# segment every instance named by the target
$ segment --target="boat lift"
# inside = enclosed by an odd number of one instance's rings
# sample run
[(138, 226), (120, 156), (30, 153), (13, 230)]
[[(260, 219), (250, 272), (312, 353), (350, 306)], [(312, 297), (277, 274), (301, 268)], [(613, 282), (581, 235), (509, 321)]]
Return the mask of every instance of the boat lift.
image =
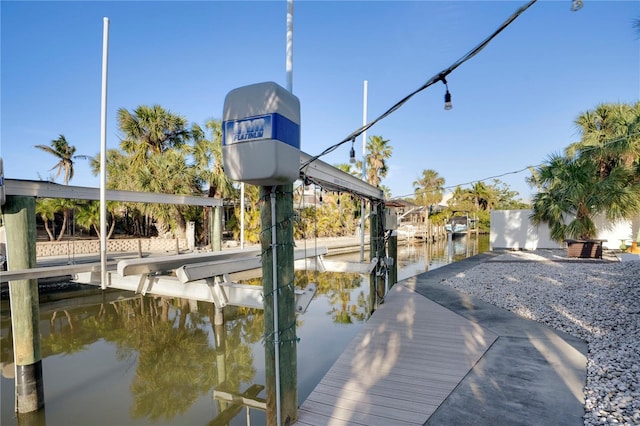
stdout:
[[(178, 297), (214, 303), (218, 309), (229, 305), (263, 309), (263, 287), (233, 282), (230, 274), (261, 268), (260, 250), (233, 250), (217, 252), (128, 259), (119, 261), (115, 270), (108, 271), (106, 287), (131, 291), (144, 295), (148, 294), (169, 297)], [(326, 247), (295, 249), (294, 254), (295, 268), (299, 270), (312, 270), (336, 272), (370, 273), (378, 262), (374, 260), (367, 264), (337, 261), (327, 261), (322, 257), (329, 252)], [(303, 289), (296, 289), (296, 313), (304, 313), (316, 292), (317, 288), (314, 284), (309, 284)], [(99, 269), (87, 267), (88, 271), (76, 272), (73, 282), (101, 286), (101, 275)]]
[[(106, 287), (162, 296), (187, 298), (214, 303), (219, 308), (229, 305), (263, 308), (262, 287), (232, 282), (229, 274), (261, 268), (260, 249), (246, 250), (226, 250), (219, 252), (173, 255), (123, 260), (117, 262), (116, 272), (112, 269), (113, 263), (109, 262)], [(384, 198), (382, 191), (320, 160), (310, 161), (312, 157), (301, 151), (300, 163), (305, 165), (301, 175), (309, 177), (329, 188), (348, 191), (364, 198), (379, 200)], [(5, 179), (5, 191), (8, 195), (99, 200), (99, 189), (95, 188), (60, 185), (49, 182)], [(327, 248), (305, 249), (294, 250), (295, 269), (368, 274), (384, 263), (375, 258), (369, 263), (362, 263), (324, 260), (323, 255), (328, 253)], [(4, 282), (28, 278), (57, 276), (72, 274), (75, 282), (101, 286), (101, 264), (81, 264), (50, 267), (45, 267), (3, 272), (0, 280)], [(129, 201), (207, 206), (222, 206), (222, 200), (209, 197), (143, 193), (130, 191), (106, 190), (107, 199), (114, 201)], [(316, 291), (315, 285), (309, 284), (305, 290), (296, 290), (296, 312), (303, 314)]]

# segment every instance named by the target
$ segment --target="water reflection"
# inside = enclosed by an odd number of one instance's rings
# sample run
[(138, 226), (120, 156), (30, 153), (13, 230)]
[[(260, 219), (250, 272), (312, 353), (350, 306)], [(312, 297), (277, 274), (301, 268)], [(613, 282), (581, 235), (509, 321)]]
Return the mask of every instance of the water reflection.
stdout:
[[(247, 417), (239, 415), (245, 408), (214, 396), (214, 391), (260, 399), (265, 397), (263, 386), (265, 382), (263, 337), (264, 319), (262, 310), (234, 307), (225, 307), (225, 325), (213, 326), (214, 310), (211, 304), (180, 299), (134, 296), (126, 292), (98, 292), (94, 295), (41, 304), (40, 313), (46, 418), (48, 424), (221, 424), (244, 425), (248, 423)], [(355, 335), (368, 316), (368, 276), (350, 273), (296, 272), (296, 285), (303, 288), (310, 282), (317, 283), (318, 291), (306, 314), (298, 317), (298, 373), (300, 403), (304, 400)], [(447, 264), (450, 255), (455, 260), (483, 250), (478, 241), (461, 239), (448, 246), (445, 242), (429, 245), (399, 246), (399, 279)], [(15, 425), (20, 423), (13, 412), (14, 383), (12, 376), (13, 351), (8, 301), (2, 301), (0, 316), (0, 360), (3, 366), (1, 425)], [(251, 424), (265, 424), (265, 415), (258, 410), (251, 409)], [(360, 253), (341, 257), (355, 261)], [(260, 278), (244, 281), (261, 286)], [(44, 424), (44, 413), (38, 423)]]
[[(317, 289), (316, 298), (321, 297), (325, 297), (332, 308), (326, 313), (331, 316), (333, 322), (343, 324), (350, 324), (365, 321), (368, 317), (368, 301), (367, 297), (368, 289), (368, 285), (363, 287), (363, 282), (366, 278), (361, 275), (353, 273), (326, 272), (320, 273), (316, 273), (305, 271), (295, 271), (295, 284), (303, 290), (309, 283), (313, 282), (317, 284)], [(252, 284), (261, 285), (259, 278), (251, 281)], [(298, 317), (298, 327), (305, 317), (305, 315)]]

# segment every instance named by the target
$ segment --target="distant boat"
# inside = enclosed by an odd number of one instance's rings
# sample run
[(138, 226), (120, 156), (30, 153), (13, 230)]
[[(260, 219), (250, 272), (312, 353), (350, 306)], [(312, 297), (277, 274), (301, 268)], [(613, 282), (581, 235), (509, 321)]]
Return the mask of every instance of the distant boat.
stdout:
[(455, 216), (450, 219), (449, 223), (445, 224), (445, 229), (454, 236), (462, 235), (466, 235), (468, 231), (468, 218), (465, 216)]

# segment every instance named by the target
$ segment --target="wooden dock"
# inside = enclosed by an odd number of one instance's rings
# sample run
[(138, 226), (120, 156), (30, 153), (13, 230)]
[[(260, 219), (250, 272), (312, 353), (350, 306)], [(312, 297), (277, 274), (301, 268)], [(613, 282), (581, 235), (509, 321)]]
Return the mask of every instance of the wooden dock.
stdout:
[(386, 299), (300, 407), (297, 425), (368, 425), (423, 425), (478, 361), (498, 336), (474, 323), (414, 292), (409, 281), (405, 281), (393, 287)]

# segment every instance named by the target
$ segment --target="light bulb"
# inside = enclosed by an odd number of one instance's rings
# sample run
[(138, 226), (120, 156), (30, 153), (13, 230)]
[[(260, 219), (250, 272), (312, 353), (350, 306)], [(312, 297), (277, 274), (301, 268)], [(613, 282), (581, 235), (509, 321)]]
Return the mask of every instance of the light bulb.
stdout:
[(449, 91), (447, 90), (444, 97), (445, 104), (444, 105), (444, 109), (447, 110), (451, 110), (452, 108), (451, 95)]
[(571, 11), (575, 11), (573, 12), (580, 10), (583, 6), (583, 1), (581, 0), (572, 0)]
[(350, 150), (350, 162), (351, 164), (355, 164), (356, 163), (355, 152), (353, 145)]

